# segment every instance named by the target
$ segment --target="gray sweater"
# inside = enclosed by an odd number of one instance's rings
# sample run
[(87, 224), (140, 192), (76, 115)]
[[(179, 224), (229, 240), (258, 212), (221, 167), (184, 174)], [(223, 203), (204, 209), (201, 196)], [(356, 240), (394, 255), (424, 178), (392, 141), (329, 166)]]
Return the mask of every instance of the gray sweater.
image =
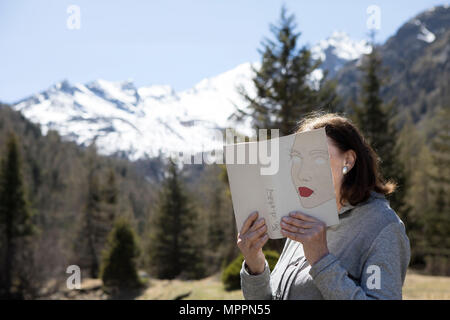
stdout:
[(373, 192), (368, 200), (355, 206), (348, 205), (341, 208), (339, 215), (340, 224), (327, 228), (327, 241), (329, 253), (311, 267), (305, 258), (301, 243), (287, 239), (281, 255), (273, 271), (271, 273), (266, 259), (264, 272), (257, 275), (250, 275), (246, 269), (244, 260), (240, 274), (241, 278), (241, 285), (245, 299), (402, 299), (402, 287), (410, 257), (410, 244), (405, 232), (404, 224), (390, 207), (388, 202), (383, 195)]

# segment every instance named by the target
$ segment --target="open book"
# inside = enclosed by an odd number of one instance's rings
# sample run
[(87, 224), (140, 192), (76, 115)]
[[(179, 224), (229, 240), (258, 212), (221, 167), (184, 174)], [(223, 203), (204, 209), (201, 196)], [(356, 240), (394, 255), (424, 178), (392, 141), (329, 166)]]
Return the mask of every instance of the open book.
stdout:
[[(280, 225), (281, 218), (288, 215), (292, 211), (298, 211), (308, 214), (321, 220), (329, 226), (339, 223), (325, 130), (321, 128), (269, 140), (225, 145), (227, 156), (226, 164), (232, 199), (238, 232), (240, 231), (244, 222), (253, 211), (259, 211), (259, 217), (264, 217), (268, 228), (268, 236), (273, 239), (283, 238)], [(230, 161), (229, 153), (235, 158), (239, 160)], [(266, 160), (270, 158), (270, 164)]]

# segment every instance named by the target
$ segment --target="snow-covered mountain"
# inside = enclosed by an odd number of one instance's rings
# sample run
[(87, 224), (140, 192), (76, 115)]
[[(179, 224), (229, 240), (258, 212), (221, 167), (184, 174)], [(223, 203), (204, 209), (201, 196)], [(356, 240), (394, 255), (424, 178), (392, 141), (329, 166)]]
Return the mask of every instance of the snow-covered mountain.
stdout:
[(324, 40), (319, 41), (318, 43), (311, 48), (311, 54), (314, 59), (321, 59), (322, 62), (321, 69), (329, 71), (328, 76), (332, 78), (342, 66), (349, 61), (357, 59), (363, 54), (367, 54), (371, 52), (371, 46), (366, 40), (354, 41), (344, 32), (334, 31), (331, 36)]
[(197, 152), (211, 147), (211, 129), (228, 127), (232, 125), (227, 119), (234, 110), (234, 104), (242, 106), (242, 99), (236, 91), (236, 86), (242, 84), (249, 91), (252, 73), (250, 63), (246, 63), (215, 77), (202, 80), (192, 88), (186, 91), (176, 92), (169, 86), (153, 86), (137, 88), (131, 81), (115, 82), (99, 80), (86, 84), (72, 84), (67, 81), (59, 82), (47, 90), (32, 96), (16, 104), (14, 108), (21, 111), (28, 119), (41, 125), (43, 132), (52, 129), (82, 145), (90, 144), (94, 139), (100, 152), (104, 154), (124, 153), (131, 159), (156, 156), (159, 152), (182, 151)]
[[(217, 146), (213, 140), (211, 129), (233, 127), (245, 133), (249, 132), (250, 123), (235, 124), (228, 119), (236, 107), (245, 108), (245, 103), (236, 89), (241, 85), (251, 94), (254, 90), (251, 79), (253, 75), (250, 63), (244, 63), (229, 71), (201, 81), (192, 88), (184, 91), (176, 92), (169, 86), (156, 85), (137, 88), (131, 81), (117, 82), (98, 80), (85, 84), (72, 84), (67, 81), (57, 83), (48, 89), (25, 99), (14, 105), (15, 109), (21, 111), (25, 117), (41, 125), (44, 133), (50, 129), (58, 131), (62, 135), (85, 146), (95, 140), (97, 147), (102, 154), (123, 153), (132, 160), (147, 156), (152, 157), (161, 152), (183, 151), (196, 152)], [(323, 60), (323, 68), (329, 69), (333, 73), (350, 60), (356, 59), (369, 48), (366, 43), (353, 41), (345, 33), (334, 33), (331, 37), (312, 47), (313, 57)], [(318, 70), (311, 76), (312, 84), (322, 78), (323, 70)]]

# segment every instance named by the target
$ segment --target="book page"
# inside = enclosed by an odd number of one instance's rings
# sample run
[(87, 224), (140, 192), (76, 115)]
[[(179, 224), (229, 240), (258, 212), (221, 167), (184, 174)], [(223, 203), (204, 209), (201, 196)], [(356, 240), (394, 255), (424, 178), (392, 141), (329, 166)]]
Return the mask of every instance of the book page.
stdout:
[(263, 209), (267, 227), (267, 233), (270, 239), (277, 239), (285, 237), (281, 233), (281, 228), (280, 224), (281, 220), (280, 216), (280, 212), (281, 207), (279, 202), (281, 197), (278, 193), (281, 189), (279, 186), (279, 181), (271, 175), (261, 175), (262, 185), (263, 190), (264, 194), (264, 199), (266, 207)]
[(292, 211), (299, 211), (308, 214), (321, 220), (329, 226), (337, 224), (339, 222), (334, 188), (325, 129), (323, 128), (285, 136), (280, 138), (279, 147), (280, 166), (275, 178), (280, 184), (281, 193), (279, 203), (279, 219), (288, 215)]
[[(328, 149), (326, 138), (325, 129), (321, 128), (278, 138), (278, 150), (277, 154), (278, 167), (275, 173), (271, 175), (265, 175), (261, 173), (262, 164), (248, 164), (248, 157), (249, 143), (244, 143), (226, 146), (235, 150), (241, 149), (245, 156), (241, 158), (242, 164), (227, 164), (227, 169), (238, 232), (251, 212), (258, 211), (261, 217), (265, 217), (268, 230), (268, 234), (271, 239), (283, 238), (280, 228), (281, 218), (293, 211), (299, 211), (311, 215), (326, 223), (327, 226), (335, 225), (339, 222)], [(261, 148), (260, 144), (267, 141), (252, 142), (254, 147)]]
[[(250, 164), (246, 163), (242, 164), (230, 164), (228, 160), (226, 165), (236, 222), (238, 232), (240, 232), (244, 222), (252, 212), (257, 211), (259, 212), (260, 217), (263, 217), (267, 210), (265, 210), (265, 200), (264, 189), (262, 186), (263, 180), (260, 174), (260, 166), (257, 164)], [(244, 152), (247, 160), (249, 149), (246, 144), (242, 143), (243, 144), (230, 145), (225, 147), (225, 152), (226, 154), (232, 151), (237, 159), (236, 154), (239, 152)]]

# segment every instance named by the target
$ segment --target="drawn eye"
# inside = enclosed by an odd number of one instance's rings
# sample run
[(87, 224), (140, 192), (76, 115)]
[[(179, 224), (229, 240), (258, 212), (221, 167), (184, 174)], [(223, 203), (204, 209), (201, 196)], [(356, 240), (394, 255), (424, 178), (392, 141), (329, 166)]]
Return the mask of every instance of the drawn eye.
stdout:
[(302, 160), (300, 156), (298, 154), (292, 153), (291, 152), (290, 157), (291, 161), (296, 164), (300, 164)]
[(326, 163), (326, 162), (325, 158), (321, 157), (316, 157), (315, 159), (315, 163), (318, 165), (322, 165)]

